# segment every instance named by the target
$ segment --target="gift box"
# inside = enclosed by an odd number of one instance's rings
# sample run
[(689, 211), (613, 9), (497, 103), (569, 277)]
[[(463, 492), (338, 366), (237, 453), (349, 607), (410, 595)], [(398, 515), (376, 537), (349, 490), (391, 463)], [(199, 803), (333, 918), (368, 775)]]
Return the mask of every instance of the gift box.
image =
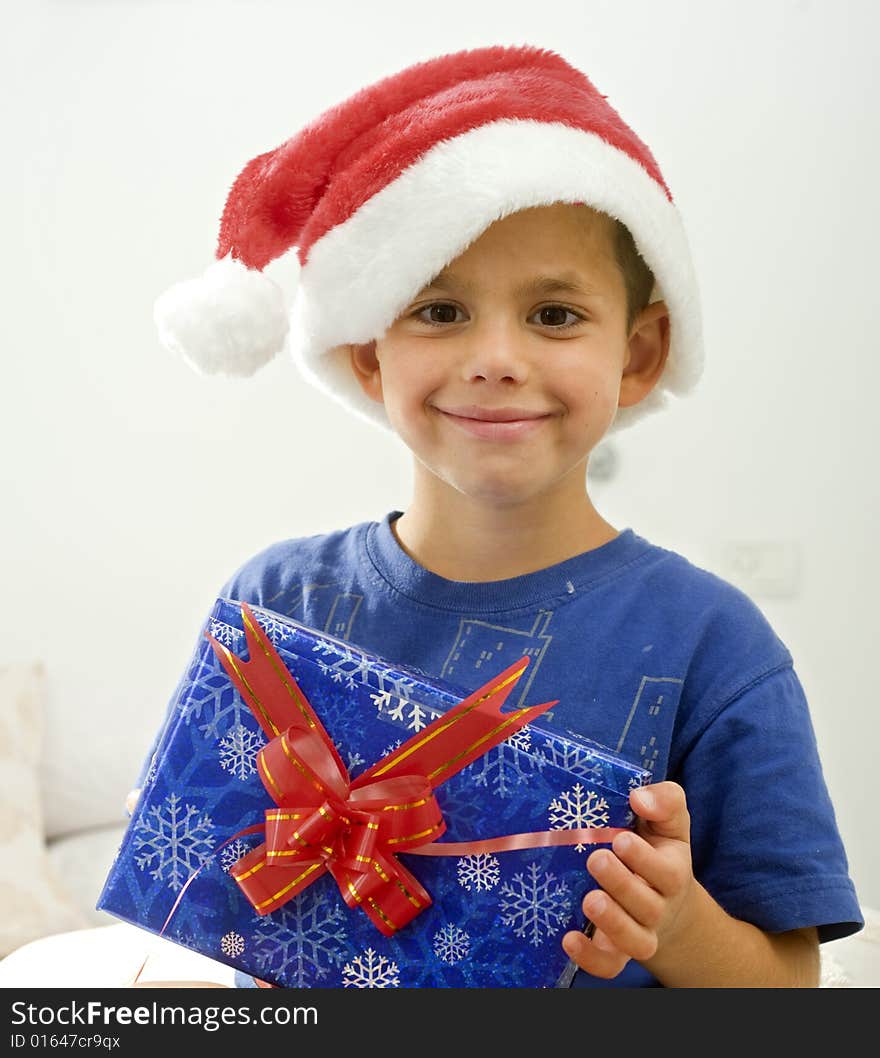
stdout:
[(567, 965), (560, 941), (566, 930), (583, 927), (581, 900), (593, 883), (584, 866), (590, 850), (633, 824), (628, 792), (652, 779), (649, 772), (591, 740), (554, 727), (543, 715), (555, 702), (522, 709), (502, 708), (530, 660), (524, 657), (471, 694), (273, 612), (222, 598), (214, 606), (173, 700), (138, 801), (97, 903), (99, 909), (275, 985), (286, 987), (552, 987)]

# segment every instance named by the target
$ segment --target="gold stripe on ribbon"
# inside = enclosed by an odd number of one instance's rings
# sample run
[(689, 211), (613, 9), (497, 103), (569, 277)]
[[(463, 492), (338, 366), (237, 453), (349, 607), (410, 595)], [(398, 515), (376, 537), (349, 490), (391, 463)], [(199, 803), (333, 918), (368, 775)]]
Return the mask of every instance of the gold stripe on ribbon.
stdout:
[(286, 738), (286, 734), (281, 736), (281, 745), (286, 757), (289, 761), (318, 792), (326, 796), (329, 792), (311, 770), (306, 769), (290, 748)]
[(423, 838), (441, 829), (440, 824), (437, 824), (425, 830), (411, 835), (398, 837), (390, 837), (385, 840), (388, 845), (397, 844)]
[(388, 927), (390, 929), (396, 932), (399, 927), (393, 923), (378, 905), (374, 898), (368, 896), (367, 901), (375, 913)]
[(334, 850), (331, 846), (317, 845), (317, 846), (303, 838), (297, 831), (293, 831), (292, 839), (297, 841), (302, 848), (299, 850), (292, 850), (295, 854), (300, 855), (302, 850), (312, 848), (318, 848), (332, 857)]
[[(438, 724), (428, 735), (404, 751), (400, 750), (387, 759), (383, 765), (371, 773), (371, 777), (381, 775), (413, 753), (417, 751), (461, 720), (485, 701), (509, 684), (519, 679), (527, 666), (524, 664), (508, 677), (485, 692), (481, 697), (444, 724)], [(447, 768), (451, 762), (447, 762), (443, 767), (437, 770), (434, 774)], [(525, 710), (521, 710), (515, 715), (520, 715)], [(458, 759), (463, 754), (458, 754), (454, 759)]]
[(295, 686), (290, 681), (290, 674), (283, 666), (279, 667), (276, 656), (267, 649), (262, 637), (264, 633), (262, 629), (257, 630), (246, 611), (242, 608), (243, 619), (244, 623), (251, 631), (258, 642), (261, 650), (269, 661), (273, 669), (284, 685), (306, 722), (309, 728), (315, 728), (315, 724), (309, 709), (302, 699)]
[(426, 777), (433, 779), (483, 743), (492, 738), (500, 731), (509, 726), (525, 713), (529, 712), (531, 707), (525, 707), (511, 714), (491, 731), (487, 733), (432, 772)]
[(257, 910), (270, 905), (288, 892), (315, 871), (324, 869), (324, 862), (312, 864), (291, 882), (268, 899), (255, 906)]
[(264, 760), (262, 750), (257, 755), (257, 765), (258, 769), (275, 791), (279, 799), (283, 798), (283, 793), (276, 781), (269, 771)]
[(382, 811), (403, 810), (421, 807), (428, 803), (429, 798), (423, 798), (409, 803), (392, 804), (382, 805)]
[(407, 889), (399, 879), (395, 879), (395, 883), (402, 892), (408, 901), (415, 907), (421, 911), (426, 906), (413, 894)]
[(265, 861), (260, 861), (254, 866), (242, 874), (236, 873), (233, 868), (231, 872), (237, 881), (241, 881), (251, 876), (259, 870), (265, 865)]
[(217, 642), (228, 662), (247, 691), (256, 707), (275, 736), (280, 733), (273, 720), (248, 681), (246, 676), (239, 663), (239, 659), (221, 643)]
[[(393, 880), (406, 898), (415, 907), (420, 910), (427, 906), (420, 899), (410, 892), (397, 876)], [(391, 879), (376, 860), (372, 860), (372, 865), (382, 880), (386, 883), (393, 881)]]

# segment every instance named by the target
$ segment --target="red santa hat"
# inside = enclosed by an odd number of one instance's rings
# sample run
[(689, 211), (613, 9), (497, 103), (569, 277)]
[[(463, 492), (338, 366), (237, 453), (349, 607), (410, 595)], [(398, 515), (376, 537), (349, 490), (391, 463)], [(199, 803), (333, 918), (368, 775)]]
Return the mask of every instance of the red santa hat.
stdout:
[[(670, 311), (671, 351), (659, 383), (643, 403), (618, 411), (616, 428), (663, 404), (667, 393), (682, 396), (698, 381), (703, 361), (699, 299), (687, 240), (679, 213), (652, 153), (585, 76), (553, 51), (529, 46), (493, 46), (448, 54), (416, 64), (364, 88), (327, 111), (281, 145), (249, 161), (232, 185), (222, 216), (215, 263), (199, 278), (174, 285), (157, 300), (154, 314), (162, 343), (202, 372), (250, 376), (286, 346), (308, 381), (372, 422), (389, 425), (382, 406), (364, 396), (350, 365), (345, 345), (378, 339), (426, 284), (495, 221), (520, 209), (560, 202), (583, 202), (623, 222), (656, 280), (652, 300), (664, 299)], [(294, 249), (291, 259), (297, 286), (290, 311), (280, 287), (262, 273), (267, 264)]]

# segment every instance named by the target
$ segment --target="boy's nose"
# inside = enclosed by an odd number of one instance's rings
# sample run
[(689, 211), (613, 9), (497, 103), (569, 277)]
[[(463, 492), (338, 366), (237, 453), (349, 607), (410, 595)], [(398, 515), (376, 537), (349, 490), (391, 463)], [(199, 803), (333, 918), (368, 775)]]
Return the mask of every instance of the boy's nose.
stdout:
[(477, 328), (470, 336), (462, 363), (463, 378), (468, 381), (483, 381), (491, 383), (507, 382), (520, 383), (525, 381), (529, 374), (528, 360), (523, 337), (510, 332), (507, 328)]

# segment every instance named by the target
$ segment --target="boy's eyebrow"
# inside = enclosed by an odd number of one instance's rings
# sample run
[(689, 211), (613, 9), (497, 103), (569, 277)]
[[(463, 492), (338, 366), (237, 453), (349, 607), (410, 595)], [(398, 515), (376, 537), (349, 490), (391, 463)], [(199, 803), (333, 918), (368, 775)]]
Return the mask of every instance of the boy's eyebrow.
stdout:
[(516, 288), (516, 295), (532, 294), (537, 295), (548, 295), (554, 293), (572, 293), (593, 296), (601, 296), (599, 291), (587, 285), (581, 276), (573, 272), (566, 272), (557, 276), (545, 275), (538, 276)]
[[(599, 291), (585, 284), (582, 277), (577, 272), (564, 272), (557, 275), (539, 275), (519, 285), (513, 293), (518, 297), (529, 295), (549, 295), (555, 293), (572, 293), (598, 297), (602, 296)], [(473, 293), (474, 285), (465, 279), (457, 277), (454, 273), (448, 270), (442, 270), (427, 285), (422, 288), (422, 292), (434, 289), (459, 289), (466, 293)]]

